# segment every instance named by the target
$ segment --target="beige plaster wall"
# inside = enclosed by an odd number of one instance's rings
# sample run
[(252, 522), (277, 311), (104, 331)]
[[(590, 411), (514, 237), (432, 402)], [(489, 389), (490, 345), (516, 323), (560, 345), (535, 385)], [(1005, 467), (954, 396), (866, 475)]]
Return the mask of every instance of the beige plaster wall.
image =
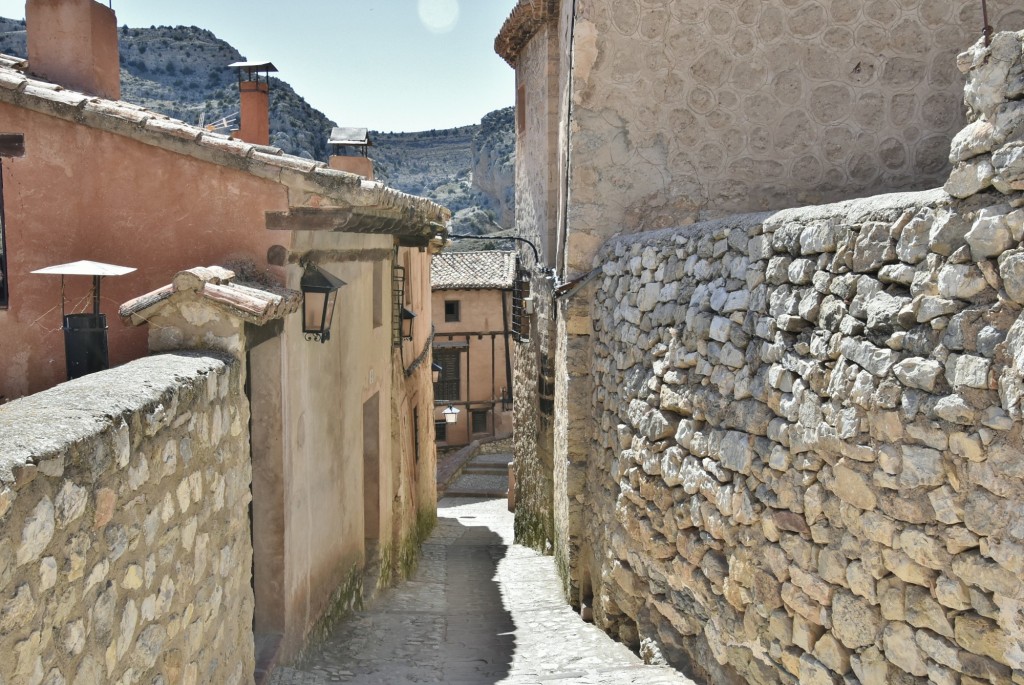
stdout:
[[(119, 364), (146, 354), (146, 330), (123, 327), (116, 319), (116, 305), (168, 283), (176, 272), (199, 265), (220, 264), (232, 259), (248, 259), (265, 269), (267, 249), (288, 236), (265, 230), (264, 212), (286, 210), (287, 196), (284, 186), (226, 166), (211, 164), (119, 136), (1, 103), (0, 116), (5, 131), (25, 133), (26, 157), (3, 162), (10, 297), (9, 309), (0, 309), (0, 349), (4, 350), (4, 362), (0, 369), (0, 395), (12, 399), (53, 385), (66, 379), (60, 311), (60, 277), (29, 274), (33, 269), (84, 259), (136, 267), (138, 271), (126, 276), (103, 280), (103, 310), (108, 316), (111, 365)], [(88, 300), (91, 278), (68, 278), (66, 291), (69, 312), (92, 307)]]
[[(978, 1), (924, 2), (917, 0), (746, 0), (739, 2), (609, 0), (577, 0), (576, 7), (570, 136), (569, 244), (565, 253), (569, 276), (587, 271), (599, 243), (614, 232), (649, 230), (737, 212), (776, 209), (891, 191), (939, 186), (948, 174), (949, 139), (963, 125), (962, 80), (955, 67), (955, 54), (978, 39), (981, 23)], [(990, 22), (998, 28), (1014, 28), (1024, 20), (1024, 12), (1015, 3), (990, 3)], [(534, 37), (519, 70), (520, 79), (537, 79), (530, 51), (544, 49), (545, 36)], [(527, 175), (533, 170), (536, 151), (519, 157)]]
[[(391, 389), (390, 267), (391, 237), (302, 232), (294, 234), (294, 252), (344, 249), (349, 255), (344, 262), (326, 255), (318, 265), (347, 283), (338, 296), (330, 341), (324, 344), (306, 341), (301, 330), (301, 315), (287, 318), (283, 336), (283, 399), (286, 563), (284, 583), (286, 624), (283, 654), (292, 656), (316, 623), (331, 610), (332, 596), (355, 575), (360, 577), (367, 557), (364, 541), (363, 436), (363, 404), (377, 393), (379, 397), (379, 476), (381, 484), (391, 483), (390, 397)], [(373, 327), (373, 261), (388, 262), (381, 271), (383, 294), (383, 324)], [(391, 498), (384, 489), (379, 494), (379, 522), (391, 521)], [(302, 271), (297, 265), (288, 268), (288, 287), (298, 289)], [(350, 604), (359, 600), (357, 592), (344, 599)]]

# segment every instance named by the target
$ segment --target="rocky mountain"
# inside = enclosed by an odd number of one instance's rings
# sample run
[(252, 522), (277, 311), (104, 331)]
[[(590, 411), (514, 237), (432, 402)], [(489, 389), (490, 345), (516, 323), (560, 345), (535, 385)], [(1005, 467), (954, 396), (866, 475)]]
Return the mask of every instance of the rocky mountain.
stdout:
[[(453, 210), (455, 231), (480, 235), (514, 224), (514, 158), (515, 144), (512, 107), (487, 114), (481, 123), (449, 129), (402, 133), (371, 132), (378, 178), (403, 191), (429, 198)], [(238, 50), (209, 31), (193, 26), (134, 28), (124, 26), (119, 29), (122, 91), (123, 99), (196, 125), (217, 125), (224, 130), (237, 123), (239, 106), (236, 76), (226, 65), (245, 59)], [(327, 139), (334, 122), (296, 93), (286, 81), (271, 77), (270, 143), (293, 155), (327, 161)], [(27, 57), (25, 21), (0, 18), (0, 53)], [(481, 249), (481, 241), (465, 241), (468, 248)]]
[[(474, 235), (491, 234), (513, 226), (515, 219), (514, 163), (515, 157), (514, 109), (510, 107), (486, 114), (480, 124), (449, 129), (410, 133), (371, 132), (374, 143), (371, 154), (375, 161), (378, 177), (400, 190), (430, 198), (452, 209), (454, 232)], [(467, 249), (482, 249), (483, 243), (473, 241), (456, 246)]]

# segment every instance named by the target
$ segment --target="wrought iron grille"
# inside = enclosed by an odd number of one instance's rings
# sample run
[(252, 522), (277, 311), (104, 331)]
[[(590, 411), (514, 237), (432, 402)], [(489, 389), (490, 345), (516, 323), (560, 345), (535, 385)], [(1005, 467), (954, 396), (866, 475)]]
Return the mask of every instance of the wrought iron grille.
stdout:
[(392, 269), (392, 335), (393, 345), (397, 347), (402, 344), (402, 314), (405, 304), (405, 283), (406, 279), (405, 268), (396, 264)]
[(439, 379), (434, 385), (434, 398), (436, 402), (446, 401), (451, 402), (460, 400), (460, 382), (461, 378), (460, 367), (461, 359), (459, 350), (454, 349), (434, 348), (433, 353), (433, 361), (442, 367)]
[(517, 261), (516, 276), (512, 294), (512, 315), (511, 328), (514, 339), (518, 342), (528, 341), (530, 337), (531, 312), (529, 310), (531, 290), (530, 276), (529, 272), (522, 269)]

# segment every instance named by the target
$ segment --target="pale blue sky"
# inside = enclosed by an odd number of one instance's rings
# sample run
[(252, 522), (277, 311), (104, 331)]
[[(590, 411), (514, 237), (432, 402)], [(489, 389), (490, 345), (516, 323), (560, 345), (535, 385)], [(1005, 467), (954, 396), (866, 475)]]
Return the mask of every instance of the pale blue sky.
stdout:
[[(294, 2), (254, 0), (112, 0), (119, 24), (145, 28), (151, 25), (193, 25), (208, 29), (234, 46), (247, 58), (273, 61), (287, 81), (314, 106), (342, 125), (362, 126), (385, 131), (408, 131), (476, 124), (483, 114), (514, 103), (514, 72), (493, 51), (493, 39), (517, 0), (298, 0)], [(24, 18), (24, 0), (0, 0), (0, 17)]]

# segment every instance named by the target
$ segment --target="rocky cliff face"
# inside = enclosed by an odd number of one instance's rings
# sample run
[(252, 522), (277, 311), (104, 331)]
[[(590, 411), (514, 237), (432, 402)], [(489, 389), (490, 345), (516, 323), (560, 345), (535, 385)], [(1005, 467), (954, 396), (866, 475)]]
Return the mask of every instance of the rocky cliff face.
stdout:
[[(371, 155), (375, 160), (379, 178), (403, 191), (427, 197), (450, 208), (454, 212), (453, 225), (455, 233), (479, 235), (489, 234), (512, 228), (515, 220), (515, 201), (514, 178), (515, 154), (514, 109), (510, 107), (486, 114), (480, 124), (449, 129), (407, 133), (373, 132), (374, 145)], [(481, 242), (466, 243), (467, 249), (481, 249)]]
[(515, 222), (515, 150), (514, 107), (509, 107), (485, 115), (473, 140), (473, 187), (487, 198), (491, 207), (497, 214), (496, 222), (506, 228), (512, 228)]

